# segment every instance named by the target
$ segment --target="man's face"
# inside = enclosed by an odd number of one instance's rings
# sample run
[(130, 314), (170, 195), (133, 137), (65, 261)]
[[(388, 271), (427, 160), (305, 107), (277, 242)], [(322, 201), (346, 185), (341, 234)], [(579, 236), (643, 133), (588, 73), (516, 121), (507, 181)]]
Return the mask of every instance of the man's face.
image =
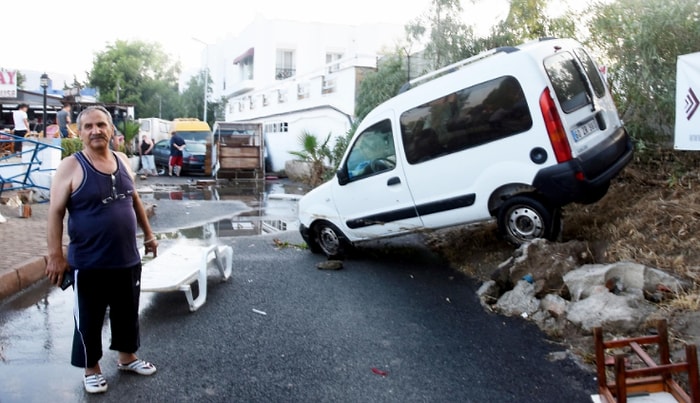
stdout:
[(88, 147), (97, 150), (107, 148), (113, 135), (113, 127), (105, 113), (99, 110), (92, 110), (85, 113), (81, 118), (79, 130), (79, 135), (85, 147)]

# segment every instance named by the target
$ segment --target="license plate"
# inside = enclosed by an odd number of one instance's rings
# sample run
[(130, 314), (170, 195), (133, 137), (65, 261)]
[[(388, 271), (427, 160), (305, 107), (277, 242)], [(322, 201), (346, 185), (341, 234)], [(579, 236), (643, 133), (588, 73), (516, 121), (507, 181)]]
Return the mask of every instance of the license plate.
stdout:
[(591, 119), (571, 131), (575, 142), (577, 142), (591, 133), (598, 130), (598, 126), (595, 119)]

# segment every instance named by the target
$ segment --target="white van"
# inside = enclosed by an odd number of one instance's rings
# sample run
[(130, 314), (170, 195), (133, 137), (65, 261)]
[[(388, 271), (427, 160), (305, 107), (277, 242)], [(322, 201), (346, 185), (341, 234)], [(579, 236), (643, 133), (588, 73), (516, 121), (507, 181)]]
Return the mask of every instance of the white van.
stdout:
[(332, 256), (341, 254), (344, 247), (366, 240), (397, 235), (427, 228), (431, 229), (496, 219), (502, 236), (516, 245), (537, 238), (556, 239), (561, 229), (561, 207), (570, 203), (594, 203), (604, 196), (612, 179), (626, 166), (633, 156), (633, 145), (620, 119), (606, 84), (588, 52), (576, 41), (568, 39), (544, 39), (516, 47), (498, 48), (452, 65), (412, 81), (410, 88), (375, 108), (360, 124), (340, 164), (336, 177), (305, 195), (299, 202), (300, 231), (311, 251)]
[(151, 138), (156, 143), (161, 140), (171, 138), (170, 134), (172, 122), (158, 118), (142, 118), (138, 119), (140, 127), (139, 132), (139, 137), (136, 141), (140, 141), (141, 136), (145, 134)]

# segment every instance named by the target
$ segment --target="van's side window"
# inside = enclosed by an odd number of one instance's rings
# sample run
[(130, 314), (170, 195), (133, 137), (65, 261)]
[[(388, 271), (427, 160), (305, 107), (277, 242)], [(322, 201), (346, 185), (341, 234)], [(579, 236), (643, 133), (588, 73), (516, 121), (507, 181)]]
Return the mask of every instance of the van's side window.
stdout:
[(456, 92), (406, 111), (402, 114), (400, 119), (403, 143), (408, 163), (420, 163), (447, 154), (484, 144), (529, 130), (532, 126), (532, 118), (522, 88), (517, 80), (511, 76), (504, 76)]
[(369, 176), (378, 173), (394, 169), (396, 162), (396, 154), (390, 120), (384, 120), (370, 127), (358, 136), (348, 155), (346, 165), (348, 176), (351, 180)]

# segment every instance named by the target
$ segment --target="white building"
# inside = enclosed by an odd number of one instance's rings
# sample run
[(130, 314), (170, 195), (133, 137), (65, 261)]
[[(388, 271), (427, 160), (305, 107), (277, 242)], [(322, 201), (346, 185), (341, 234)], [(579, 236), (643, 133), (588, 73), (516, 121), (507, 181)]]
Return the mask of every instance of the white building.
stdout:
[(213, 83), (212, 99), (228, 98), (224, 117), (216, 117), (218, 121), (235, 122), (262, 122), (268, 157), (273, 171), (284, 170), (285, 161), (296, 158), (287, 152), (301, 150), (299, 136), (305, 131), (316, 135), (321, 141), (330, 133), (333, 139), (347, 133), (353, 121), (356, 95), (360, 76), (369, 69), (375, 69), (379, 54), (393, 50), (403, 39), (403, 27), (398, 25), (376, 24), (354, 26), (258, 19), (242, 31), (240, 35), (208, 46), (204, 53)]

